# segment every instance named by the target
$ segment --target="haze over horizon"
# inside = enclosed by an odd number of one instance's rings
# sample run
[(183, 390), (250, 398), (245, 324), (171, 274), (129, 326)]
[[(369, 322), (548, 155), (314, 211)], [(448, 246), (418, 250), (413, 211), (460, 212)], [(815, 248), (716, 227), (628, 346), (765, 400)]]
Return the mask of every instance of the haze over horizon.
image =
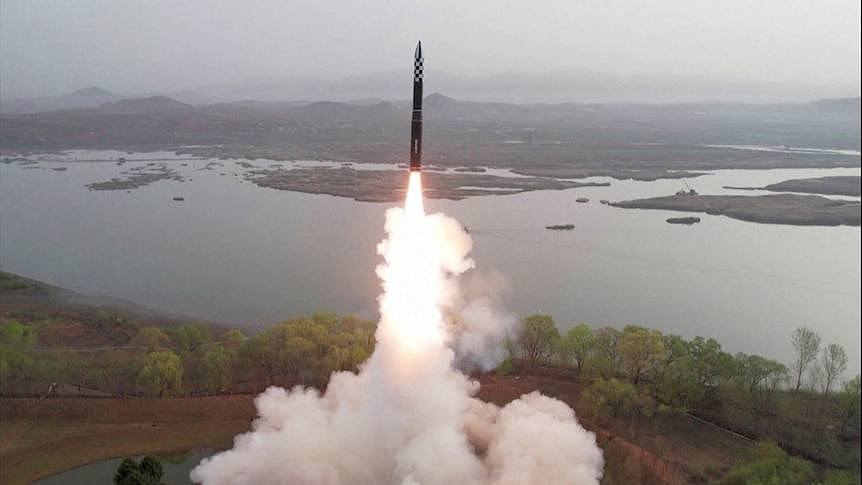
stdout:
[(391, 74), (406, 70), (416, 39), (423, 39), (427, 54), (427, 76), (438, 81), (433, 91), (469, 99), (525, 101), (796, 101), (823, 97), (858, 96), (860, 80), (859, 2), (843, 1), (841, 7), (807, 0), (748, 2), (667, 1), (644, 7), (618, 2), (550, 2), (540, 9), (529, 3), (480, 1), (462, 5), (370, 2), (359, 5), (328, 2), (257, 2), (252, 9), (240, 2), (133, 3), (91, 0), (71, 3), (39, 1), (3, 2), (0, 8), (0, 95), (3, 99), (56, 95), (95, 85), (123, 95), (186, 93), (203, 101), (243, 99), (346, 99), (367, 97), (398, 98), (403, 81)]

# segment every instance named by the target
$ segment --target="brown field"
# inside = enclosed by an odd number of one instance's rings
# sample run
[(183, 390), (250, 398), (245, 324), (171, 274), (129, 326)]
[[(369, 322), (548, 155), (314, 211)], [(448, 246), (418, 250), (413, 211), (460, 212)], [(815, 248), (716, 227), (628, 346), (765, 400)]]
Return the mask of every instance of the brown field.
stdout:
[[(228, 447), (233, 436), (249, 429), (254, 413), (253, 394), (193, 398), (135, 399), (61, 398), (51, 399), (5, 398), (0, 401), (0, 481), (5, 484), (25, 483), (89, 463), (111, 458), (161, 452), (179, 451), (202, 447)], [(680, 416), (642, 429), (599, 429), (590, 421), (581, 420), (586, 427), (596, 432), (599, 444), (605, 450), (606, 476), (602, 483), (686, 483), (729, 468), (748, 445), (718, 429)], [(478, 378), (483, 383), (478, 398), (502, 405), (526, 393), (536, 390), (565, 401), (577, 410), (577, 400), (583, 385), (576, 381), (544, 376), (503, 376), (483, 375)]]
[(249, 429), (254, 413), (252, 394), (202, 398), (138, 399), (21, 399), (3, 398), (0, 411), (0, 482), (7, 484), (27, 483), (82, 465), (105, 459), (150, 453), (180, 451), (201, 447), (226, 447), (235, 435)]

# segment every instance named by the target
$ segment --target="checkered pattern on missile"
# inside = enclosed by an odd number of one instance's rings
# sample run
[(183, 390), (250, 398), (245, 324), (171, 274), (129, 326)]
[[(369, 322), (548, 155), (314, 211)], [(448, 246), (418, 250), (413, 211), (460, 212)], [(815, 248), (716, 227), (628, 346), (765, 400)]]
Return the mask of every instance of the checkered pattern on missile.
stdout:
[(424, 71), (423, 65), (424, 59), (420, 57), (414, 60), (414, 81), (421, 81), (423, 78), (423, 69)]

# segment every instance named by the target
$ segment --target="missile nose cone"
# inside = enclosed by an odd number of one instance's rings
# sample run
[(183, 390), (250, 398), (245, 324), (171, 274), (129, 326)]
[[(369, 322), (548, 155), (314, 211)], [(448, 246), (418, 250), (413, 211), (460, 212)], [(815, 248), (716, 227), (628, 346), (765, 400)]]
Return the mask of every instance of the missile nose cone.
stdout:
[(422, 59), (422, 52), (421, 41), (419, 41), (416, 48), (415, 53), (415, 59)]

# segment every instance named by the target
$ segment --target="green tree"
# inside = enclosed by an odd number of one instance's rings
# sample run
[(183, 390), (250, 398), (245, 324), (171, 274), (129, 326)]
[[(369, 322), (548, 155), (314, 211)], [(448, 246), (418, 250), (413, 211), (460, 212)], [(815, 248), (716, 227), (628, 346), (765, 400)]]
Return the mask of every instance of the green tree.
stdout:
[(234, 355), (238, 355), (246, 344), (246, 338), (242, 331), (238, 329), (231, 329), (223, 334), (220, 339), (220, 341), (226, 350)]
[(139, 464), (133, 459), (127, 458), (122, 461), (115, 472), (113, 481), (117, 485), (159, 485), (163, 476), (163, 469), (159, 460), (151, 456), (145, 456)]
[(198, 363), (199, 369), (200, 387), (205, 390), (211, 392), (222, 391), (230, 386), (232, 379), (232, 373), (233, 355), (224, 345), (216, 343), (207, 346), (203, 349)]
[(618, 345), (618, 351), (622, 358), (623, 365), (633, 384), (638, 385), (643, 377), (655, 368), (665, 356), (665, 349), (662, 334), (658, 331), (630, 325), (625, 327)]
[(858, 374), (856, 377), (846, 382), (842, 391), (839, 395), (839, 403), (842, 420), (840, 430), (840, 434), (844, 434), (849, 426), (852, 422), (858, 428), (860, 424), (860, 377)]
[(139, 469), (143, 475), (151, 479), (154, 483), (158, 483), (163, 478), (163, 468), (161, 462), (154, 457), (148, 455), (143, 458), (139, 464)]
[(171, 339), (179, 352), (192, 352), (198, 349), (204, 345), (212, 341), (212, 334), (210, 328), (201, 324), (186, 324), (173, 328), (171, 332)]
[(343, 319), (334, 313), (324, 312), (320, 312), (313, 314), (310, 318), (310, 320), (324, 329), (328, 331), (337, 331), (342, 322)]
[(30, 360), (26, 352), (36, 343), (36, 333), (31, 326), (23, 325), (16, 320), (5, 320), (0, 322), (0, 382), (4, 381), (9, 375), (19, 375), (24, 372), (24, 368), (28, 365)]
[(273, 327), (270, 331), (274, 336), (274, 342), (277, 347), (276, 353), (281, 372), (298, 378), (303, 384), (311, 382), (318, 384), (322, 384), (329, 374), (324, 375), (326, 363), (324, 361), (327, 352), (336, 338), (328, 329), (337, 325), (336, 321), (330, 318), (325, 314), (318, 314), (318, 320), (325, 322), (320, 324), (312, 318), (299, 318), (290, 320)]
[(582, 393), (580, 400), (581, 407), (588, 416), (592, 417), (604, 425), (612, 425), (621, 420), (628, 424), (635, 424), (635, 434), (639, 433), (640, 427), (645, 418), (652, 417), (656, 411), (655, 400), (626, 380), (613, 379), (601, 380), (595, 382)]
[(686, 409), (701, 398), (704, 391), (699, 384), (693, 363), (692, 348), (691, 344), (680, 336), (674, 335), (665, 335), (663, 339), (664, 353), (655, 368), (651, 382), (654, 393), (660, 401), (671, 406), (675, 409)]
[(373, 339), (370, 335), (371, 331), (365, 323), (359, 324), (357, 319), (340, 319), (333, 315), (321, 313), (309, 318), (297, 318), (275, 325), (264, 332), (248, 339), (242, 358), (256, 367), (262, 368), (266, 373), (271, 384), (276, 375), (287, 375), (297, 378), (303, 383), (324, 384), (331, 371), (344, 368), (352, 368), (367, 357), (373, 347)]
[(792, 339), (792, 343), (796, 353), (794, 363), (792, 368), (795, 373), (795, 390), (799, 390), (801, 386), (803, 374), (808, 366), (816, 360), (819, 352), (820, 342), (820, 338), (818, 334), (812, 330), (806, 327), (799, 327), (794, 332)]
[(250, 337), (245, 348), (242, 359), (250, 367), (262, 370), (266, 376), (268, 385), (273, 384), (274, 379), (278, 372), (278, 363), (277, 348), (275, 336), (272, 332), (265, 332)]
[(567, 364), (574, 358), (578, 372), (582, 372), (593, 349), (594, 339), (593, 331), (588, 325), (580, 324), (568, 330), (563, 338), (561, 342), (562, 356), (565, 363)]
[(848, 360), (847, 354), (841, 345), (832, 343), (823, 349), (822, 360), (822, 366), (825, 382), (824, 395), (828, 395), (834, 382), (846, 371)]
[(587, 414), (601, 420), (605, 420), (629, 415), (637, 405), (639, 394), (637, 388), (629, 382), (613, 378), (608, 380), (598, 380), (587, 388), (580, 397), (580, 403)]
[(150, 395), (161, 397), (170, 392), (179, 393), (182, 388), (182, 380), (183, 370), (181, 361), (178, 355), (171, 351), (156, 351), (148, 353), (144, 365), (139, 376), (139, 381), (147, 390)]
[(96, 383), (96, 387), (113, 393), (122, 395), (134, 393), (135, 389), (135, 381), (134, 376), (138, 376), (143, 365), (144, 358), (140, 356), (128, 357), (128, 354), (121, 350), (113, 350), (97, 356), (96, 359), (97, 364), (94, 368), (94, 379)]
[(314, 341), (302, 336), (291, 336), (284, 340), (279, 352), (279, 359), (285, 372), (299, 378), (301, 383), (305, 384), (312, 375), (313, 370), (323, 362), (318, 361), (319, 356), (316, 353), (316, 345)]
[(774, 391), (780, 383), (782, 379), (786, 378), (787, 370), (786, 366), (775, 361), (756, 355), (750, 355), (742, 353), (737, 353), (735, 357), (735, 379), (738, 384), (749, 392), (754, 392), (760, 389), (764, 389)]
[(539, 362), (546, 362), (550, 357), (560, 337), (559, 332), (552, 318), (547, 315), (537, 314), (524, 318), (521, 322), (521, 327), (518, 339), (518, 345), (521, 357), (528, 365), (530, 369), (534, 369)]
[(603, 378), (607, 379), (620, 376), (622, 367), (622, 356), (619, 350), (619, 343), (622, 333), (618, 330), (611, 327), (605, 327), (595, 331), (593, 340), (594, 344), (594, 349), (593, 364), (599, 372)]
[(691, 342), (689, 347), (692, 369), (695, 374), (697, 382), (699, 387), (709, 390), (718, 386), (722, 379), (730, 378), (733, 374), (734, 368), (734, 359), (730, 354), (723, 352), (720, 344), (715, 339), (705, 339), (701, 337), (695, 337)]
[(780, 384), (788, 379), (788, 368), (781, 363), (755, 355), (749, 355), (739, 352), (735, 357), (735, 379), (738, 385), (747, 391), (754, 411), (763, 414), (772, 410), (774, 405), (774, 394)]
[(756, 484), (808, 485), (814, 482), (816, 476), (813, 464), (803, 459), (789, 456), (784, 450), (771, 443), (759, 443), (756, 447), (752, 457), (747, 461), (732, 468), (718, 483), (725, 485), (752, 485)]
[(170, 339), (166, 333), (159, 328), (151, 326), (147, 326), (140, 329), (130, 341), (131, 345), (144, 347), (149, 351), (168, 348), (170, 344)]
[(134, 459), (126, 458), (120, 464), (114, 474), (114, 483), (118, 485), (132, 484), (134, 480), (141, 481), (142, 477), (137, 463)]

